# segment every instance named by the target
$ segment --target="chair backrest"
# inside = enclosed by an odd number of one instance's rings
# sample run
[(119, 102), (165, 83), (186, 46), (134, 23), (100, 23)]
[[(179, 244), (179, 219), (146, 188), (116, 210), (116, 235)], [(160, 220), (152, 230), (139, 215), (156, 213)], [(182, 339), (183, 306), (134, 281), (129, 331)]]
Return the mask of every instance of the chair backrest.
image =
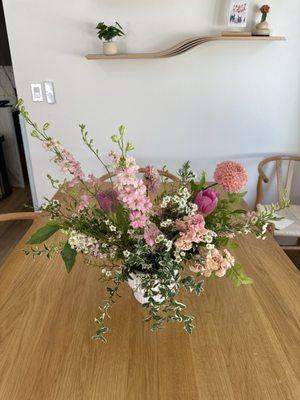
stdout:
[[(167, 171), (162, 170), (158, 169), (158, 171), (159, 175), (167, 178), (175, 182), (177, 182), (180, 180), (179, 178), (172, 174)], [(109, 178), (114, 176), (114, 174), (110, 174), (110, 176), (108, 173), (100, 177), (100, 181), (101, 179), (103, 182), (109, 179)], [(146, 173), (146, 168), (139, 168), (138, 172), (143, 174)]]
[(41, 216), (43, 214), (40, 212), (15, 212), (17, 213), (12, 213), (0, 214), (0, 222), (10, 221), (25, 220), (33, 220)]
[[(278, 200), (280, 203), (284, 197), (290, 198), (291, 191), (293, 178), (295, 169), (294, 168), (296, 162), (300, 162), (300, 156), (279, 155), (277, 156), (269, 157), (261, 161), (258, 166), (258, 172), (259, 174), (257, 186), (257, 191), (256, 206), (262, 202), (264, 194), (263, 191), (263, 183), (269, 183), (271, 179), (267, 177), (264, 171), (264, 166), (274, 161), (275, 165), (275, 172), (277, 188)], [(286, 165), (285, 171), (284, 169), (285, 163)]]

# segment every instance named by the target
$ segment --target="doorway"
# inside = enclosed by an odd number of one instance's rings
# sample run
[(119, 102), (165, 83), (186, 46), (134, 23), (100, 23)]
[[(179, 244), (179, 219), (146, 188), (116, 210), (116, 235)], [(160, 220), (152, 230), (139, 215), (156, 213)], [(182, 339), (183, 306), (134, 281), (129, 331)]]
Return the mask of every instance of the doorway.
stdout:
[[(19, 113), (15, 106), (17, 102), (17, 93), (7, 33), (2, 1), (0, 0), (0, 213), (10, 213), (22, 211), (32, 207), (32, 198), (29, 181), (28, 170), (25, 153), (22, 131), (19, 118)], [(32, 223), (28, 221), (15, 221), (13, 222), (4, 222), (0, 224), (0, 264), (10, 251), (21, 238)]]

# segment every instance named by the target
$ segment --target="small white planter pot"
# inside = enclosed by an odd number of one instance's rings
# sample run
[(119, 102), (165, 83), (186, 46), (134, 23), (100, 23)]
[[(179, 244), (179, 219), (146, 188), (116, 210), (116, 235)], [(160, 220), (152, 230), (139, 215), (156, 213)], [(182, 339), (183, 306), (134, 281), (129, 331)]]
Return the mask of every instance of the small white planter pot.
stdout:
[(117, 44), (116, 42), (111, 41), (109, 42), (103, 42), (103, 53), (106, 55), (116, 55), (118, 53), (118, 49)]
[[(148, 302), (148, 298), (144, 297), (145, 293), (145, 291), (141, 286), (142, 281), (140, 277), (144, 275), (142, 274), (137, 274), (131, 273), (130, 275), (132, 279), (128, 279), (128, 284), (131, 288), (133, 291), (134, 296), (139, 303), (144, 304)], [(161, 303), (165, 300), (164, 299), (161, 295), (157, 295), (153, 297), (155, 301)]]
[(265, 21), (257, 24), (255, 29), (254, 31), (254, 35), (259, 36), (270, 36), (270, 30), (267, 21)]

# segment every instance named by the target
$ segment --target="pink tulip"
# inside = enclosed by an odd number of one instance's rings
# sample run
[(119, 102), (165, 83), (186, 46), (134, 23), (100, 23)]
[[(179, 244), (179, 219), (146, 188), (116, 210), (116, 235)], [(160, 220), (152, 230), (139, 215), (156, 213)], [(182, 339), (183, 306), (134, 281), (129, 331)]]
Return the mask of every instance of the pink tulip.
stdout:
[(119, 203), (118, 200), (116, 191), (112, 189), (111, 189), (99, 193), (97, 196), (97, 200), (101, 209), (107, 212), (115, 212)]
[(198, 209), (199, 213), (204, 214), (209, 214), (213, 212), (217, 205), (219, 197), (219, 193), (216, 191), (209, 188), (199, 192), (195, 199), (195, 203), (198, 207)]

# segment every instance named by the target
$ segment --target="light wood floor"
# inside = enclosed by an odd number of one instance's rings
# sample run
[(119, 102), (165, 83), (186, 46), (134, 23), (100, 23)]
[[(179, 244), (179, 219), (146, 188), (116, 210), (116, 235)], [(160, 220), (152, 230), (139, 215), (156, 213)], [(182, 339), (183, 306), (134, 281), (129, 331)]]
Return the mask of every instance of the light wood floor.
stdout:
[[(13, 249), (31, 225), (33, 221), (16, 221), (14, 222), (2, 222), (0, 225), (0, 269), (2, 263), (7, 256)], [(27, 206), (31, 206), (31, 198), (30, 191), (28, 187), (24, 188), (14, 188), (12, 194), (7, 198), (3, 200), (0, 200), (0, 214), (5, 213), (21, 211), (25, 211)]]

